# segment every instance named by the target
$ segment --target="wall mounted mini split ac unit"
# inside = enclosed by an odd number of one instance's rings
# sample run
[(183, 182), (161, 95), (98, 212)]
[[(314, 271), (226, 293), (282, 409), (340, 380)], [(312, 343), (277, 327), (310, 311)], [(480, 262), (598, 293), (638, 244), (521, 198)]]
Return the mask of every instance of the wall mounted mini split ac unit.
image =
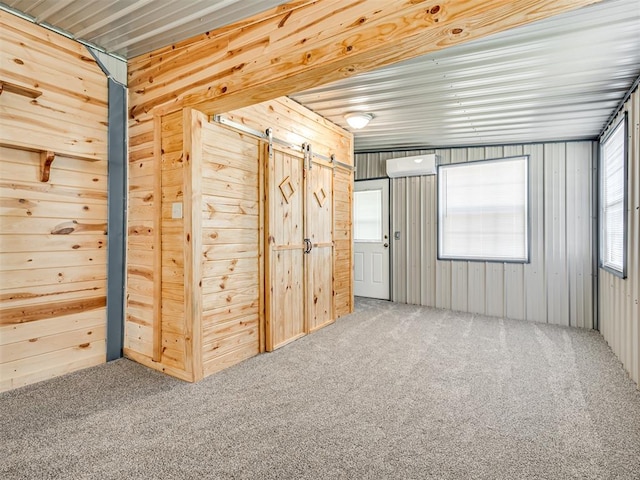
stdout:
[(415, 176), (428, 175), (432, 175), (436, 174), (438, 157), (434, 154), (425, 154), (427, 155), (422, 155), (399, 158), (389, 159), (386, 162), (386, 169), (387, 175), (391, 178)]

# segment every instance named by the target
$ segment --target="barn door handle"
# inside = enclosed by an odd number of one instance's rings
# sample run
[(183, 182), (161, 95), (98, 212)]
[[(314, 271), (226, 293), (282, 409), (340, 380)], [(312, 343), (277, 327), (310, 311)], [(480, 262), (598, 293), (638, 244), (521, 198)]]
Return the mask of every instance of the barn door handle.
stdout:
[(305, 248), (304, 252), (305, 254), (309, 254), (311, 252), (312, 248), (312, 244), (310, 240), (311, 239), (305, 238), (304, 240), (305, 244)]

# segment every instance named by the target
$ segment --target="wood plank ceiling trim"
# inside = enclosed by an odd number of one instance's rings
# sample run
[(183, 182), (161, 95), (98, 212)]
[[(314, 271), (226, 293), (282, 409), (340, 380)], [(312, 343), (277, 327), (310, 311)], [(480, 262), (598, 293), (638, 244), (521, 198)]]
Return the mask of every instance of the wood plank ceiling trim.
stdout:
[(129, 64), (130, 116), (135, 119), (162, 105), (163, 113), (194, 105), (206, 113), (223, 112), (293, 93), (370, 70), (556, 15), (601, 0), (442, 0), (438, 2), (414, 0), (405, 1), (371, 0), (323, 0), (315, 2), (293, 2), (254, 18), (133, 59)]

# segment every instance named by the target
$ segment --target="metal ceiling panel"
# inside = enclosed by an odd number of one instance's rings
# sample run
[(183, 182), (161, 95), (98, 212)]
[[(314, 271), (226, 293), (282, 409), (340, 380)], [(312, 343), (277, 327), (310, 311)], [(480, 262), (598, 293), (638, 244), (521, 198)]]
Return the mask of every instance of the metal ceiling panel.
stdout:
[(356, 151), (373, 151), (419, 147), (484, 145), (595, 138), (612, 112), (640, 73), (640, 0), (609, 0), (588, 7), (466, 44), (448, 48), (434, 53), (297, 94), (291, 97), (344, 128), (349, 128), (344, 119), (345, 112), (361, 111), (372, 113), (375, 117), (366, 128), (354, 131)]
[(65, 32), (70, 36), (97, 46), (112, 54), (128, 59), (194, 36), (228, 25), (260, 13), (286, 2), (282, 0), (111, 0), (6, 0), (0, 4), (22, 13), (39, 23), (52, 26)]

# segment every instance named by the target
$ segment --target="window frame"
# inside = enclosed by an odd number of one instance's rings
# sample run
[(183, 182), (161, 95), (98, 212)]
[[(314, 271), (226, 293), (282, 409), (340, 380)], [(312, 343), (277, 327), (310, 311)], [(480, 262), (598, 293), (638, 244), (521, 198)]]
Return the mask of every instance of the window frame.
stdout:
[[(437, 244), (437, 259), (441, 261), (461, 261), (491, 263), (524, 264), (529, 264), (531, 261), (531, 216), (530, 155), (527, 154), (505, 157), (495, 158), (465, 162), (459, 162), (441, 165), (438, 165), (437, 190), (436, 194)], [(526, 258), (520, 259), (512, 259), (483, 257), (485, 258), (458, 256), (446, 256), (442, 255), (442, 227), (440, 206), (441, 198), (440, 192), (441, 184), (441, 168), (456, 168), (483, 163), (497, 163), (515, 159), (524, 159), (525, 163), (525, 229), (525, 254)]]
[[(598, 238), (599, 245), (598, 250), (598, 264), (600, 268), (624, 280), (627, 276), (628, 221), (628, 165), (629, 161), (628, 148), (628, 116), (626, 111), (620, 119), (610, 125), (608, 131), (601, 139), (599, 143), (598, 158)], [(603, 152), (607, 141), (617, 132), (620, 127), (623, 131), (623, 196), (622, 200), (623, 206), (623, 212), (622, 267), (620, 270), (609, 264), (604, 261), (606, 243), (605, 239), (604, 210), (604, 159)]]
[[(383, 200), (383, 188), (376, 188), (368, 190), (353, 191), (353, 201), (354, 205), (353, 212), (353, 241), (359, 243), (382, 243), (384, 232), (383, 233), (384, 225), (383, 215), (384, 209), (382, 204)], [(357, 237), (358, 223), (356, 218), (357, 214), (357, 204), (356, 197), (363, 193), (369, 193), (371, 192), (379, 192), (379, 202), (376, 203), (376, 209), (380, 209), (375, 213), (379, 213), (379, 217), (380, 221), (379, 225), (379, 236), (374, 239), (362, 239)]]

